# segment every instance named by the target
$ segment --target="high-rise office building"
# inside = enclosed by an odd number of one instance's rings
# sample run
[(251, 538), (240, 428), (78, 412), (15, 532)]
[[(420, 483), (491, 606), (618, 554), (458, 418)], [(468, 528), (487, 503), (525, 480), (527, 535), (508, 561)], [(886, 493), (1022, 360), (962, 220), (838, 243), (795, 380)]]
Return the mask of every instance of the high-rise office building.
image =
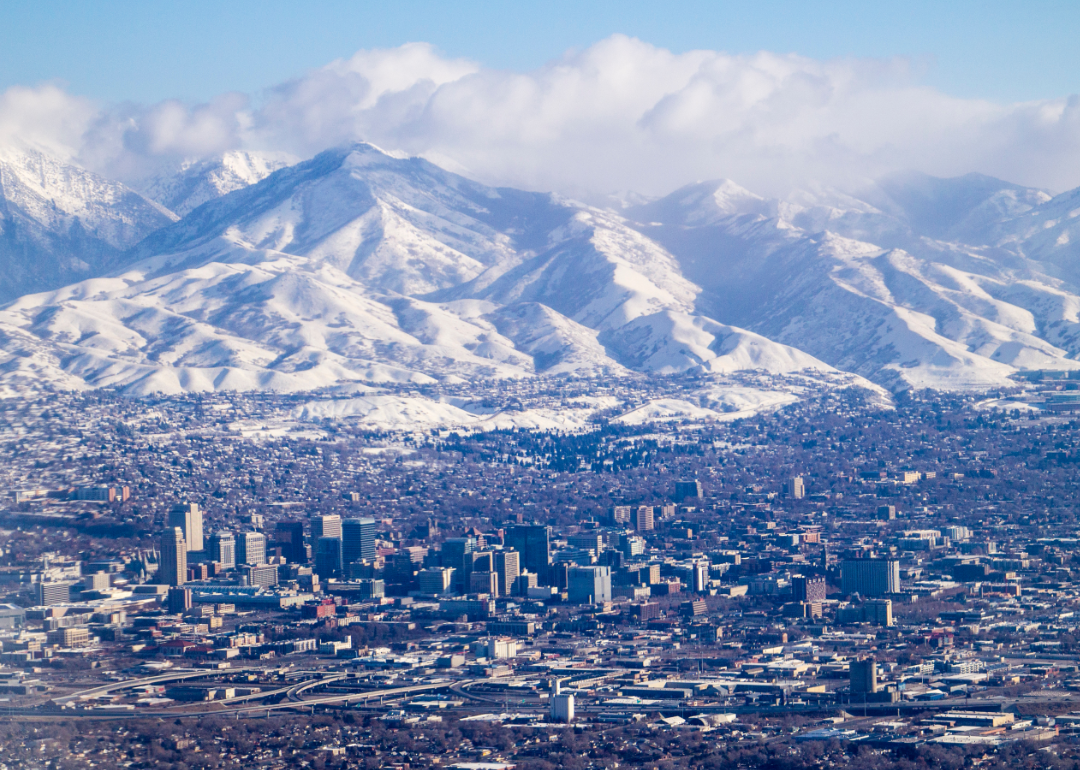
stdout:
[(499, 585), (498, 577), (495, 572), (477, 570), (472, 572), (469, 578), (469, 594), (484, 594), (494, 597), (499, 597), (498, 583)]
[(619, 569), (628, 561), (624, 556), (621, 551), (611, 549), (603, 551), (596, 563), (603, 565), (610, 566), (615, 570)]
[(520, 560), (525, 569), (538, 575), (545, 580), (551, 563), (550, 527), (537, 524), (529, 525), (515, 525), (509, 528), (505, 540), (506, 546), (520, 554)]
[(573, 549), (577, 549), (589, 551), (594, 556), (598, 556), (603, 549), (603, 536), (596, 532), (571, 535), (567, 537), (568, 546)]
[(278, 580), (278, 571), (276, 566), (267, 564), (261, 565), (242, 565), (240, 569), (241, 575), (248, 586), (264, 588), (270, 587), (277, 584)]
[(179, 527), (182, 531), (189, 551), (202, 552), (204, 547), (203, 530), (203, 514), (198, 503), (184, 503), (175, 505), (168, 516), (168, 527)]
[(872, 658), (854, 660), (849, 663), (849, 684), (851, 693), (872, 694), (878, 691), (876, 660)]
[(316, 544), (321, 537), (331, 537), (342, 538), (342, 521), (340, 515), (322, 515), (311, 518), (312, 543)]
[(515, 550), (504, 549), (496, 553), (495, 570), (498, 577), (498, 588), (500, 596), (510, 596), (513, 590), (520, 573), (520, 555)]
[(57, 604), (66, 603), (70, 601), (71, 583), (67, 582), (51, 581), (43, 581), (36, 584), (36, 598), (39, 606), (49, 606)]
[(190, 589), (180, 586), (176, 586), (169, 589), (167, 596), (167, 605), (170, 613), (180, 614), (192, 608), (192, 593)]
[(844, 560), (841, 567), (842, 589), (844, 594), (857, 594), (874, 597), (900, 592), (899, 560), (892, 559), (864, 558)]
[(315, 572), (323, 580), (340, 577), (342, 573), (342, 541), (340, 537), (324, 536), (318, 539), (315, 544)]
[(267, 538), (260, 532), (243, 532), (236, 538), (236, 557), (238, 566), (242, 564), (253, 565), (266, 564), (266, 550)]
[(440, 552), (440, 565), (457, 569), (463, 566), (465, 556), (477, 550), (477, 542), (473, 536), (448, 538), (443, 541)]
[(307, 557), (305, 545), (303, 523), (299, 521), (278, 521), (275, 527), (274, 539), (276, 546), (281, 549), (282, 554), (289, 564), (301, 564), (307, 562)]
[(362, 560), (374, 560), (376, 556), (375, 536), (376, 532), (376, 521), (372, 518), (351, 518), (341, 521), (343, 564), (348, 564)]
[(477, 546), (476, 540), (473, 536), (463, 537), (447, 538), (442, 544), (440, 552), (440, 562), (441, 566), (454, 569), (454, 590), (463, 593), (468, 589), (468, 576), (472, 571), (474, 559), (473, 555)]
[(787, 494), (794, 499), (803, 499), (805, 496), (805, 486), (803, 478), (800, 476), (796, 476), (787, 483)]
[(826, 579), (821, 576), (810, 576), (794, 575), (791, 581), (793, 601), (811, 603), (820, 603), (826, 601)]
[(635, 513), (634, 526), (636, 531), (640, 532), (645, 531), (651, 531), (655, 529), (654, 506), (639, 506)]
[(359, 582), (359, 598), (366, 600), (385, 596), (385, 582), (381, 579), (364, 579)]
[(159, 581), (172, 586), (180, 586), (185, 583), (187, 575), (187, 548), (183, 530), (179, 527), (173, 527), (168, 529), (162, 534), (160, 544)]
[(213, 533), (209, 540), (211, 559), (221, 564), (224, 569), (228, 570), (235, 569), (237, 562), (236, 536), (230, 531), (221, 530)]
[(466, 567), (468, 572), (478, 571), (485, 572), (495, 572), (495, 558), (496, 552), (493, 550), (472, 551), (471, 558), (466, 557)]
[(873, 623), (884, 626), (893, 626), (892, 605), (892, 601), (888, 599), (867, 600), (862, 607), (862, 612), (864, 621)]
[(611, 601), (611, 571), (609, 566), (570, 566), (568, 570), (567, 581), (568, 598), (571, 603), (598, 603)]
[(709, 589), (710, 583), (709, 562), (706, 560), (700, 560), (693, 563), (693, 568), (692, 572), (693, 578), (693, 591), (697, 593), (704, 593)]
[(696, 480), (684, 480), (675, 482), (675, 499), (680, 502), (686, 499), (691, 498), (695, 499), (703, 497), (703, 491), (701, 483)]
[(644, 539), (638, 536), (624, 533), (619, 535), (619, 549), (623, 554), (626, 559), (631, 559), (644, 553), (646, 544)]
[(452, 587), (454, 569), (447, 567), (434, 567), (421, 570), (418, 574), (418, 581), (419, 591), (423, 594), (439, 596), (449, 593)]

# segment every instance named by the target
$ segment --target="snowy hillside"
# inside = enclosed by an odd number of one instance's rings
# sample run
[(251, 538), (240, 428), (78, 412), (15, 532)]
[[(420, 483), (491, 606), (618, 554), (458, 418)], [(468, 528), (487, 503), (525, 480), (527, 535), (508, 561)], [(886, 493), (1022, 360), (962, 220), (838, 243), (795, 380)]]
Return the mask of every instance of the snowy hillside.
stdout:
[(126, 187), (61, 161), (30, 147), (0, 147), (0, 301), (9, 300), (26, 293), (59, 287), (71, 282), (98, 275), (107, 270), (122, 252), (152, 232), (176, 219), (170, 212)]
[(129, 266), (113, 275), (22, 298), (0, 311), (0, 328), (19, 348), (4, 351), (12, 360), (33, 340), (35, 367), (68, 386), (73, 378), (89, 386), (115, 385), (137, 393), (214, 389), (306, 390), (343, 382), (429, 382), (555, 374), (710, 371), (756, 368), (776, 373), (829, 367), (796, 350), (693, 313), (697, 287), (681, 275), (672, 256), (613, 215), (540, 194), (487, 188), (418, 159), (395, 158), (365, 144), (328, 152), (198, 208), (181, 221), (152, 235), (128, 254)]
[(695, 310), (799, 349), (839, 369), (857, 373), (892, 388), (982, 389), (1010, 384), (1009, 375), (1019, 369), (1078, 369), (1078, 284), (1071, 280), (1068, 245), (1075, 195), (1050, 199), (1047, 194), (977, 175), (948, 180), (908, 175), (887, 179), (864, 191), (866, 200), (825, 188), (799, 191), (769, 206), (745, 195), (732, 195), (730, 182), (684, 188), (664, 199), (626, 211), (638, 229), (677, 256), (682, 273), (702, 287)]
[(295, 163), (299, 160), (284, 153), (257, 153), (241, 151), (231, 151), (207, 159), (186, 161), (146, 181), (138, 187), (144, 195), (182, 217), (204, 203), (261, 181), (275, 171)]
[[(722, 374), (751, 370), (773, 374), (848, 371), (888, 387), (976, 390), (1003, 386), (1021, 368), (1080, 369), (1079, 199), (1076, 191), (1055, 197), (977, 174), (944, 181), (916, 175), (893, 176), (851, 192), (811, 185), (780, 200), (765, 199), (727, 180), (694, 183), (658, 200), (610, 211), (545, 194), (487, 187), (417, 158), (401, 157), (354, 143), (287, 167), (264, 157), (235, 153), (192, 166), (154, 189), (157, 197), (191, 213), (171, 225), (169, 212), (131, 191), (41, 157), (0, 167), (8, 208), (55, 238), (92, 231), (111, 250), (79, 267), (88, 280), (20, 297), (0, 310), (0, 388), (47, 382), (62, 387), (116, 386), (137, 393), (225, 389), (306, 390), (345, 383), (452, 382), (539, 375)], [(669, 404), (651, 406), (642, 415), (693, 415), (712, 406)], [(381, 421), (380, 402), (360, 400), (350, 408)], [(443, 404), (422, 419), (442, 423), (461, 416)], [(16, 256), (4, 262), (6, 270), (29, 270), (38, 263)]]

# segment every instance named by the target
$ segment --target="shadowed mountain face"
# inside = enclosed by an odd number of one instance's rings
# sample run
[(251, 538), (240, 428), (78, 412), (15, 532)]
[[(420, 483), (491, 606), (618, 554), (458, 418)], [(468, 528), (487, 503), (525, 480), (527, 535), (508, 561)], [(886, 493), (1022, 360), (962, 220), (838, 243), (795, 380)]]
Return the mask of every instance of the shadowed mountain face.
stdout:
[(124, 251), (152, 232), (176, 220), (175, 215), (132, 190), (28, 148), (7, 148), (0, 151), (0, 301), (8, 301), (24, 294), (54, 288), (100, 274), (110, 268)]
[(362, 143), (331, 150), (305, 162), (275, 170), (247, 158), (184, 171), (181, 181), (159, 183), (196, 207), (172, 225), (167, 211), (126, 190), (162, 219), (153, 228), (127, 217), (123, 240), (86, 272), (93, 278), (15, 301), (0, 311), (0, 383), (10, 389), (36, 380), (71, 387), (115, 385), (137, 392), (219, 389), (306, 389), (353, 381), (410, 381), (610, 372), (850, 371), (891, 387), (982, 388), (1004, 385), (1018, 368), (1075, 368), (1080, 302), (1073, 282), (1075, 193), (1056, 197), (975, 174), (947, 181), (912, 175), (890, 177), (856, 194), (821, 188), (795, 191), (783, 200), (766, 200), (729, 181), (699, 183), (617, 214), (544, 194), (483, 186), (420, 159), (395, 157)]

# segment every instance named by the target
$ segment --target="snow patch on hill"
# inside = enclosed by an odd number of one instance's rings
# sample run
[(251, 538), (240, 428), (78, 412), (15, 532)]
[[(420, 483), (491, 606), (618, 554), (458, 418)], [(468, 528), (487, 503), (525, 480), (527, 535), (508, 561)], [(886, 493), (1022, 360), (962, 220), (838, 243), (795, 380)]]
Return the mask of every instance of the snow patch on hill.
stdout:
[(295, 164), (299, 159), (284, 153), (260, 153), (244, 151), (229, 151), (217, 156), (198, 160), (184, 160), (176, 167), (162, 172), (138, 185), (143, 194), (181, 217), (185, 216), (200, 205), (261, 181), (277, 170)]

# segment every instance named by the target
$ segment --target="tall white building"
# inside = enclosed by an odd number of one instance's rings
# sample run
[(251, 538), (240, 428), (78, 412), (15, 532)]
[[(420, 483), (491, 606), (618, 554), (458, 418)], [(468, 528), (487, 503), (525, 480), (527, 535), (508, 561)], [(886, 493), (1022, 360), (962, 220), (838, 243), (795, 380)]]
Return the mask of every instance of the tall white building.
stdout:
[(236, 550), (237, 564), (244, 564), (256, 566), (266, 563), (266, 538), (263, 534), (256, 532), (245, 532), (239, 534), (236, 543)]
[(202, 552), (204, 547), (203, 534), (203, 514), (198, 503), (183, 503), (175, 506), (169, 514), (168, 527), (179, 527), (183, 532), (188, 550)]
[(160, 564), (158, 572), (158, 580), (172, 586), (181, 586), (186, 582), (187, 574), (187, 548), (182, 529), (178, 527), (173, 527), (168, 529), (162, 534), (160, 546)]
[(221, 530), (214, 533), (210, 538), (210, 542), (211, 558), (216, 562), (220, 563), (226, 569), (230, 570), (235, 568), (237, 563), (236, 554), (236, 540), (233, 532)]
[(568, 598), (571, 603), (589, 603), (596, 604), (611, 601), (611, 571), (609, 566), (571, 566), (568, 571)]
[(312, 543), (317, 543), (320, 537), (329, 537), (342, 539), (342, 518), (338, 515), (321, 515), (312, 517), (311, 521)]
[(693, 591), (699, 593), (703, 593), (708, 590), (710, 582), (709, 565), (708, 561), (696, 561), (693, 565)]

